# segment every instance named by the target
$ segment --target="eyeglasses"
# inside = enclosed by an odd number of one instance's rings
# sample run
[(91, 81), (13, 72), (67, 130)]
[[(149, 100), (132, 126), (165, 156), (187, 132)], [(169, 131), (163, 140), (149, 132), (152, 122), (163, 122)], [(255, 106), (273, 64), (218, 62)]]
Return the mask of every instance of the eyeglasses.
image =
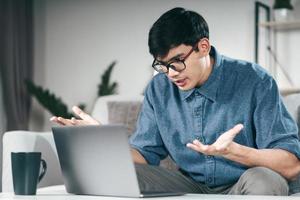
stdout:
[(155, 59), (154, 60), (152, 64), (152, 66), (157, 72), (162, 73), (166, 73), (166, 75), (169, 71), (169, 67), (170, 68), (175, 71), (180, 72), (186, 69), (185, 61), (191, 54), (196, 48), (196, 46), (194, 46), (183, 59), (177, 58), (171, 61), (167, 64), (164, 64), (160, 62)]

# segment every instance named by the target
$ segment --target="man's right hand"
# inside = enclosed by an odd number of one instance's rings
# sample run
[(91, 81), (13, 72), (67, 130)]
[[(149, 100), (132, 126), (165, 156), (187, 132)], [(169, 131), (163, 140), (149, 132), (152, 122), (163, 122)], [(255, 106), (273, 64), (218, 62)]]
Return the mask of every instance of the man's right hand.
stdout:
[[(101, 125), (101, 123), (95, 119), (93, 118), (88, 114), (83, 111), (78, 107), (73, 105), (72, 110), (80, 119), (70, 118), (72, 119), (67, 119), (60, 117), (55, 116), (51, 117), (50, 121), (54, 122), (60, 125), (67, 126), (86, 125)], [(131, 152), (133, 159), (134, 162), (137, 163), (143, 164), (147, 164), (147, 162), (141, 154), (135, 149), (131, 148)]]
[(92, 117), (88, 114), (83, 111), (78, 107), (73, 105), (72, 110), (80, 119), (78, 119), (74, 118), (74, 117), (70, 119), (66, 119), (61, 117), (54, 116), (49, 120), (56, 123), (60, 125), (67, 126), (85, 125), (101, 125), (101, 123)]

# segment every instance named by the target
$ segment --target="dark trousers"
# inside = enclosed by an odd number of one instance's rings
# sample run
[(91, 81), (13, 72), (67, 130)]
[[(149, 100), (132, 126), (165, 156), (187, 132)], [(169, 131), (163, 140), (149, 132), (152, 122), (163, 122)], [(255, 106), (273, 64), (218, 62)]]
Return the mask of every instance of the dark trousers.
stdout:
[(256, 167), (246, 170), (235, 184), (226, 186), (222, 186), (214, 188), (210, 188), (203, 184), (199, 183), (184, 175), (178, 171), (174, 171), (163, 168), (162, 167), (146, 165), (136, 164), (136, 168), (139, 184), (142, 191), (173, 191), (189, 193), (216, 194), (225, 194), (248, 195), (288, 195), (288, 185), (286, 180), (282, 176), (270, 169), (262, 167)]

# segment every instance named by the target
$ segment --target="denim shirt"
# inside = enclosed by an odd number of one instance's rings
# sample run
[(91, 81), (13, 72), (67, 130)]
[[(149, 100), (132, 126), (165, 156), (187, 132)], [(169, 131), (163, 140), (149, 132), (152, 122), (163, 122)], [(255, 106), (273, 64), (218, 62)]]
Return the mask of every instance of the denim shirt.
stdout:
[(208, 79), (202, 86), (186, 91), (182, 91), (163, 74), (159, 74), (153, 77), (146, 90), (143, 105), (139, 116), (135, 133), (130, 139), (131, 146), (140, 152), (150, 165), (159, 165), (160, 161), (169, 155), (178, 166), (182, 172), (196, 181), (205, 184), (210, 187), (233, 184), (238, 180), (241, 175), (248, 167), (220, 156), (208, 156), (194, 151), (185, 145), (197, 138), (204, 144), (213, 144), (219, 136), (239, 123), (243, 123), (244, 129), (233, 139), (236, 143), (257, 149), (284, 149), (294, 154), (300, 159), (300, 146), (297, 126), (283, 104), (276, 84), (272, 77), (261, 67), (256, 64), (229, 58), (219, 54), (213, 47), (211, 53), (215, 61), (212, 72)]

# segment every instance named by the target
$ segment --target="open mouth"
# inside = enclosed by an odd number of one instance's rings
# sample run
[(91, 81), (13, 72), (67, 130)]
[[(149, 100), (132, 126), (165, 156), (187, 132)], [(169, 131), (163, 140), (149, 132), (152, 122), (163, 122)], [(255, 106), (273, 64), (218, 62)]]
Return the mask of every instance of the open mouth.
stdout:
[(185, 85), (187, 81), (186, 77), (185, 79), (182, 79), (175, 81), (175, 83), (177, 86), (181, 86), (181, 87)]

